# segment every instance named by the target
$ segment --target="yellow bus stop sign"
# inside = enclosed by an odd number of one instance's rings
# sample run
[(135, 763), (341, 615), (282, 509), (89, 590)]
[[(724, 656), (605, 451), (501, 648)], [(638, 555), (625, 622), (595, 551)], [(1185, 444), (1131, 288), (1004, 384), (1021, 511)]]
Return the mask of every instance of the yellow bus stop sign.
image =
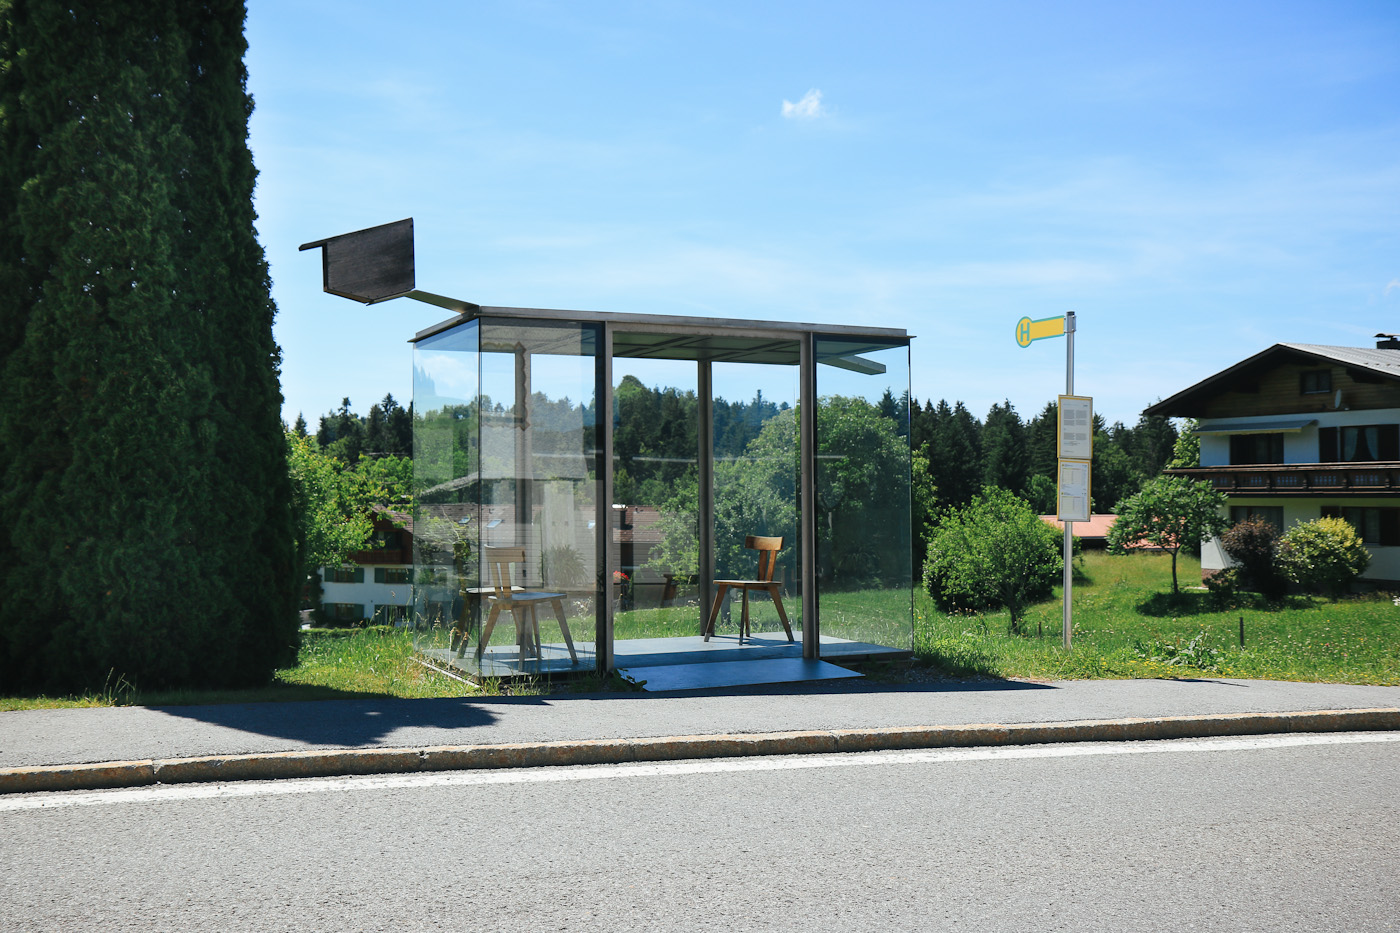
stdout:
[(1065, 320), (1063, 316), (1037, 320), (1032, 320), (1028, 317), (1024, 317), (1017, 322), (1016, 329), (1016, 341), (1020, 347), (1027, 347), (1034, 341), (1047, 338), (1063, 336), (1065, 332)]

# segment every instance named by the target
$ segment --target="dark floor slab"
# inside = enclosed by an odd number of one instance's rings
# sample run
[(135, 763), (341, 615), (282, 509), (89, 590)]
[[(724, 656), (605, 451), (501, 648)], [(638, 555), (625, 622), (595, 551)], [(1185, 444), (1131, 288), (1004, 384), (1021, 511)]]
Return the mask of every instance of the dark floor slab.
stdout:
[(798, 658), (757, 658), (743, 661), (714, 661), (638, 667), (619, 668), (619, 674), (638, 683), (643, 683), (647, 692), (659, 692), (780, 683), (802, 682), (861, 677), (859, 673), (823, 661)]

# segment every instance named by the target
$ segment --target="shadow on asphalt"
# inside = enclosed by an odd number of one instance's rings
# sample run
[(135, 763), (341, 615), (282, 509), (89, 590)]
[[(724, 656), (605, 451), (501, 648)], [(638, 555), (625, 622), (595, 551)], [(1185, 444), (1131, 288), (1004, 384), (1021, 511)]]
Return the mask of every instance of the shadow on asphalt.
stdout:
[[(371, 746), (381, 744), (390, 733), (403, 728), (469, 729), (494, 725), (500, 718), (483, 704), (490, 702), (481, 698), (331, 700), (212, 705), (151, 707), (168, 715), (240, 731), (295, 740), (313, 745), (338, 746)], [(544, 702), (545, 697), (509, 698), (521, 702)]]
[(730, 696), (790, 696), (997, 692), (1055, 689), (1053, 685), (1004, 680), (936, 681), (913, 683), (887, 683), (845, 680), (837, 681), (760, 685), (667, 692), (616, 691), (583, 693), (557, 693), (540, 696), (412, 699), (358, 699), (151, 707), (167, 715), (249, 733), (292, 740), (314, 746), (363, 747), (381, 745), (395, 730), (416, 728), (467, 731), (492, 726), (502, 718), (496, 710), (508, 707), (559, 705), (586, 702), (640, 701), (654, 703), (683, 698)]

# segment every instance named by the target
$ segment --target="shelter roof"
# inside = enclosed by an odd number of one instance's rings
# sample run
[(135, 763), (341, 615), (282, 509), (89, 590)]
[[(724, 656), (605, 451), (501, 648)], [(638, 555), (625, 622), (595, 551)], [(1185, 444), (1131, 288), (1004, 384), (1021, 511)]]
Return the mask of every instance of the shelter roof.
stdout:
[(798, 339), (808, 334), (841, 339), (840, 350), (818, 354), (821, 362), (862, 371), (870, 362), (859, 358), (860, 354), (908, 344), (911, 338), (905, 330), (893, 328), (669, 315), (506, 307), (477, 306), (462, 302), (464, 308), (457, 315), (416, 333), (410, 342), (421, 342), (471, 320), (497, 321), (506, 326), (510, 321), (611, 324), (614, 332), (613, 357), (621, 358), (798, 364)]

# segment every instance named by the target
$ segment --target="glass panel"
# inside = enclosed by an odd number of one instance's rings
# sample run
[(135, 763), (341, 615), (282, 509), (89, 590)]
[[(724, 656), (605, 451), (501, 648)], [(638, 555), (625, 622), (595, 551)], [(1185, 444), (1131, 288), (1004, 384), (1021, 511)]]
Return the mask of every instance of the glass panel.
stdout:
[(644, 359), (615, 359), (613, 364), (614, 392), (614, 498), (611, 512), (615, 570), (613, 587), (615, 664), (620, 667), (665, 662), (666, 658), (647, 657), (658, 654), (672, 655), (683, 646), (656, 639), (694, 638), (700, 633), (698, 510), (698, 428), (697, 366), (694, 362)]
[(595, 666), (594, 643), (598, 585), (596, 432), (599, 329), (596, 325), (488, 319), (481, 324), (480, 474), (472, 495), (480, 510), (480, 550), (475, 554), (482, 621), (473, 653), (484, 676), (589, 669)]
[(907, 345), (884, 347), (820, 337), (816, 342), (818, 409), (816, 491), (818, 601), (822, 658), (912, 651), (912, 588), (914, 575), (911, 533), (909, 421), (909, 359)]
[(479, 584), (475, 562), (481, 526), (474, 498), (479, 468), (479, 326), (471, 321), (414, 345), (413, 423), (415, 504), (412, 531), (414, 572), (413, 620), (416, 649), (435, 663), (465, 668), (470, 635), (478, 630), (478, 602), (471, 593)]
[[(783, 540), (771, 578), (778, 586), (778, 595), (798, 646), (801, 642), (801, 590), (798, 523), (799, 431), (797, 413), (799, 368), (794, 365), (713, 363), (714, 549), (715, 575), (718, 580), (756, 580), (760, 570), (760, 552), (744, 547), (749, 536), (778, 537)], [(752, 644), (777, 646), (790, 644), (774, 601), (767, 592), (751, 589), (748, 595)], [(709, 644), (738, 644), (742, 614), (743, 592), (729, 589)], [(785, 355), (797, 359), (790, 347)]]

